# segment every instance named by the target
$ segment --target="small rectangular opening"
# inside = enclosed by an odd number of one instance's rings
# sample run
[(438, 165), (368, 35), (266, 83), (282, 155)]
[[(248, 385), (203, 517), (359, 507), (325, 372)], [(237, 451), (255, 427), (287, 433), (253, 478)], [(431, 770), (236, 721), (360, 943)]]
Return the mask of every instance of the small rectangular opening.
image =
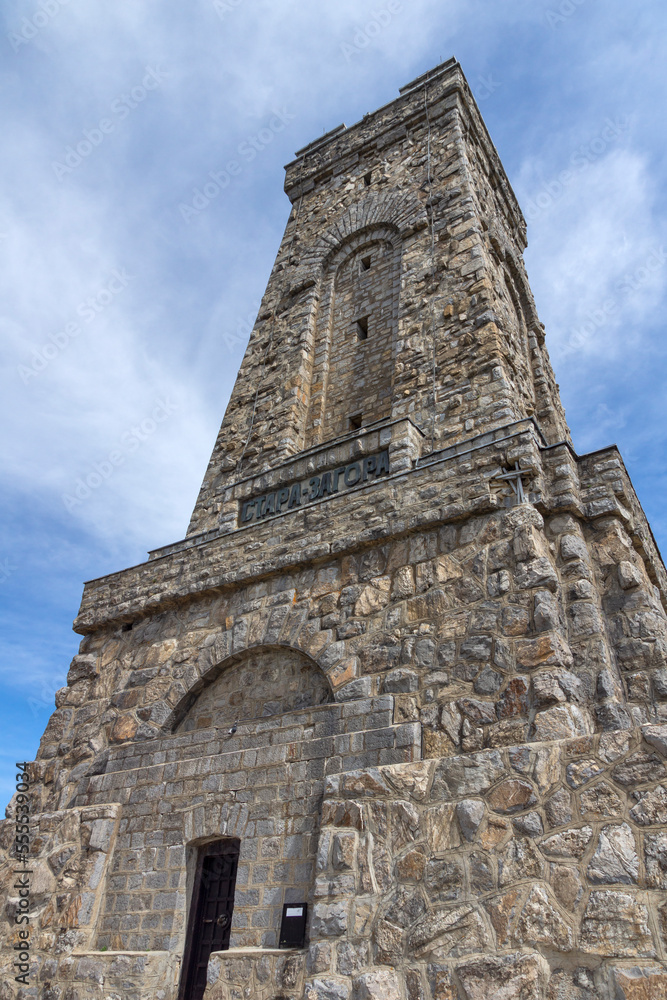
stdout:
[(366, 271), (370, 270), (372, 261), (371, 254), (361, 258), (361, 270)]
[(372, 180), (372, 171), (367, 173), (364, 176), (364, 185), (367, 186), (371, 186)]
[(362, 317), (357, 320), (356, 325), (357, 339), (360, 341), (368, 339), (368, 322), (369, 318), (367, 317)]
[(360, 429), (362, 425), (362, 421), (363, 415), (360, 413), (349, 417), (349, 424), (350, 430)]

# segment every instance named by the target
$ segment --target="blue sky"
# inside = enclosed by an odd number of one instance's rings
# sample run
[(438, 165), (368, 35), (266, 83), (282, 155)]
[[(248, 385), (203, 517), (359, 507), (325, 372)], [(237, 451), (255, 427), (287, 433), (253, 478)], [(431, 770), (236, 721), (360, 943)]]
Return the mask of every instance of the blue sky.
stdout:
[[(667, 8), (657, 0), (409, 0), (264, 0), (95, 0), (7, 0), (0, 15), (0, 74), (3, 141), (0, 151), (0, 325), (4, 448), (0, 556), (2, 725), (0, 729), (0, 791), (9, 799), (14, 760), (32, 758), (79, 639), (71, 630), (84, 580), (140, 562), (148, 550), (183, 536), (290, 207), (282, 191), (283, 169), (295, 150), (343, 121), (349, 124), (396, 96), (401, 85), (454, 54), (463, 66), (529, 222), (528, 270), (578, 451), (584, 452), (618, 442), (662, 550), (667, 550), (665, 447), (667, 436), (667, 343), (663, 332), (667, 281), (665, 91)], [(193, 213), (193, 197), (216, 173), (225, 189)], [(77, 481), (100, 469), (100, 485), (76, 503)], [(230, 159), (241, 162), (241, 173), (223, 177)]]

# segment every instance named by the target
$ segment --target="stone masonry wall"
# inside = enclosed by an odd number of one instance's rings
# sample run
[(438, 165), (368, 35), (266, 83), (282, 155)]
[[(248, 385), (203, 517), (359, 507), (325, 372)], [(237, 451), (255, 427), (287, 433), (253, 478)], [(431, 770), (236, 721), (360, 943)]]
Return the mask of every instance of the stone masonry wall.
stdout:
[[(97, 940), (98, 946), (124, 950), (181, 950), (183, 945), (186, 881), (185, 848), (218, 836), (239, 837), (241, 844), (231, 941), (232, 946), (276, 947), (283, 903), (306, 901), (310, 898), (324, 775), (373, 763), (414, 760), (421, 756), (418, 726), (392, 726), (392, 699), (388, 697), (291, 713), (261, 722), (240, 724), (232, 738), (218, 728), (167, 738), (143, 750), (137, 746), (129, 753), (111, 755), (104, 773), (82, 780), (75, 803), (115, 801), (123, 807), (111, 878)], [(161, 818), (156, 831), (155, 813)]]
[[(388, 692), (397, 697), (397, 721), (422, 722), (426, 754), (579, 734), (660, 719), (667, 693), (663, 675), (667, 665), (666, 617), (651, 576), (653, 563), (620, 517), (602, 516), (593, 520), (561, 512), (544, 518), (534, 505), (508, 509), (498, 504), (495, 512), (443, 524), (437, 507), (432, 528), (366, 544), (345, 554), (238, 588), (224, 588), (193, 600), (136, 621), (131, 630), (103, 627), (87, 638), (70, 671), (70, 686), (58, 694), (58, 708), (45, 732), (40, 758), (44, 769), (45, 807), (67, 806), (77, 782), (108, 744), (151, 740), (178, 723), (192, 700), (219, 675), (222, 666), (252, 649), (290, 647), (307, 655), (327, 677), (336, 698), (346, 700)], [(491, 446), (453, 460), (448, 472), (458, 486), (467, 465), (472, 483), (496, 466), (498, 451)], [(193, 556), (192, 549), (144, 567), (153, 601), (158, 590), (155, 579), (173, 563), (180, 567)], [(278, 531), (276, 522), (248, 528), (246, 536), (263, 538)], [(298, 512), (279, 519), (283, 526), (304, 516)], [(93, 592), (99, 602), (113, 579)], [(205, 573), (205, 563), (197, 553), (196, 571)], [(432, 502), (425, 484), (423, 492), (425, 507)], [(185, 580), (182, 568), (178, 575), (182, 594)], [(67, 765), (52, 773), (56, 759)], [(127, 595), (137, 600), (134, 582)]]
[[(283, 900), (317, 902), (312, 892), (323, 782), (327, 775), (417, 759), (461, 762), (480, 752), (507, 758), (513, 747), (593, 738), (667, 720), (667, 625), (658, 587), (664, 572), (624, 470), (613, 449), (579, 462), (567, 446), (546, 449), (529, 423), (445, 449), (386, 482), (367, 486), (353, 496), (245, 528), (243, 549), (232, 533), (193, 547), (190, 542), (171, 547), (167, 555), (89, 586), (81, 617), (91, 632), (83, 641), (34, 765), (35, 808), (67, 831), (80, 810), (112, 808), (117, 819), (103, 880), (90, 888), (90, 846), (68, 836), (35, 859), (56, 877), (49, 860), (58, 847), (70, 860), (62, 887), (48, 883), (58, 904), (53, 915), (40, 905), (36, 975), (83, 1000), (124, 981), (143, 999), (140, 969), (162, 970), (169, 992), (178, 980), (187, 908), (188, 858), (196, 845), (216, 836), (240, 835), (243, 847), (232, 943), (238, 948), (272, 947)], [(341, 511), (331, 543), (319, 555), (296, 556), (287, 570), (276, 568), (286, 540), (331, 521), (331, 509)], [(493, 476), (519, 458), (532, 503), (507, 508), (508, 488)], [(264, 720), (240, 719), (237, 734), (227, 731), (260, 680)], [(222, 964), (214, 988), (227, 989), (244, 966)], [(376, 990), (367, 968), (353, 991)], [(297, 707), (302, 696), (311, 701), (334, 696), (335, 703)], [(228, 582), (220, 586), (207, 567), (224, 567)], [(95, 914), (87, 916), (84, 894), (94, 896)], [(367, 514), (377, 497), (377, 530)], [(501, 961), (493, 937), (486, 956)], [(544, 980), (542, 958), (537, 961), (536, 983)], [(254, 681), (242, 682), (248, 669), (257, 669)], [(137, 952), (152, 956), (140, 967)]]
[[(465, 769), (471, 754), (487, 753), (487, 760), (509, 761), (513, 747), (566, 739), (568, 746), (596, 747), (595, 733), (632, 732), (631, 726), (667, 721), (665, 616), (649, 572), (653, 563), (641, 555), (624, 519), (600, 508), (593, 520), (560, 512), (544, 518), (533, 504), (523, 504), (383, 540), (312, 567), (186, 602), (136, 622), (129, 631), (105, 625), (84, 641), (45, 737), (33, 772), (44, 812), (56, 813), (58, 828), (69, 829), (78, 809), (119, 809), (111, 866), (96, 887), (94, 919), (84, 914), (89, 847), (75, 838), (44, 847), (44, 862), (52, 871), (56, 846), (78, 874), (68, 895), (56, 889), (57, 914), (47, 911), (36, 969), (65, 983), (94, 948), (129, 955), (138, 950), (177, 955), (182, 953), (187, 893), (187, 850), (215, 836), (241, 836), (243, 846), (232, 942), (239, 947), (273, 947), (283, 901), (311, 899), (323, 780), (328, 775), (422, 756)], [(229, 732), (231, 699), (252, 662), (266, 679), (261, 699), (273, 714)], [(280, 684), (281, 671), (261, 672), (273, 663), (302, 664), (317, 683)], [(326, 676), (338, 703), (298, 709), (292, 699), (318, 691)], [(452, 468), (459, 482), (464, 463), (484, 459), (486, 446), (459, 456)], [(218, 728), (198, 730), (222, 697)], [(657, 782), (663, 767), (653, 759), (644, 761)], [(53, 967), (50, 941), (64, 957)], [(536, 496), (547, 494), (535, 477)], [(623, 470), (611, 465), (615, 483)]]
[(208, 976), (209, 985), (205, 994), (205, 1000), (237, 1000), (242, 997), (250, 997), (254, 1000), (274, 1000), (278, 994), (282, 1000), (292, 1000), (303, 996), (305, 973), (305, 955), (301, 952), (269, 951), (263, 949), (261, 953), (245, 952), (222, 952), (212, 955), (209, 963)]
[[(667, 726), (652, 726), (553, 743), (532, 744), (404, 765), (368, 767), (326, 779), (307, 961), (262, 950), (212, 956), (206, 1000), (230, 1000), (252, 982), (255, 1000), (276, 996), (314, 1000), (480, 1000), (492, 989), (513, 1000), (661, 1000), (667, 990), (665, 892), (667, 885)], [(44, 997), (60, 997), (70, 983), (69, 999), (174, 1000), (173, 985), (178, 972), (163, 949), (140, 954), (89, 951), (76, 897), (69, 903), (43, 882), (54, 915), (43, 920), (42, 934), (51, 937), (51, 956), (35, 964)], [(113, 811), (85, 808), (42, 821), (45, 878), (71, 878), (80, 862), (76, 852), (62, 848), (79, 836), (62, 823), (88, 823), (89, 873), (78, 883), (96, 889), (105, 863), (95, 863), (120, 836)], [(185, 835), (228, 828), (202, 807), (192, 813), (194, 825)], [(178, 842), (171, 851), (180, 879), (184, 868), (173, 853), (183, 850)]]
[[(161, 982), (166, 1000), (174, 1000), (184, 946), (186, 910), (197, 846), (222, 836), (241, 839), (231, 938), (232, 948), (276, 948), (283, 903), (311, 902), (324, 778), (340, 770), (417, 760), (422, 756), (419, 728), (416, 724), (393, 725), (393, 698), (386, 696), (338, 705), (325, 705), (240, 724), (233, 736), (218, 728), (175, 734), (146, 745), (126, 744), (110, 753), (102, 772), (82, 778), (71, 807), (39, 815), (31, 855), (33, 871), (33, 979), (54, 988), (77, 983), (73, 1000), (107, 995), (96, 988), (119, 989), (127, 975), (135, 992), (122, 992), (122, 1000), (155, 1000), (135, 971), (134, 954), (149, 953), (153, 967), (163, 968), (167, 956), (169, 975)], [(16, 904), (11, 863), (4, 861), (0, 873), (5, 906), (2, 937), (7, 941)], [(12, 822), (0, 823), (0, 839), (5, 859), (14, 833)], [(4, 952), (2, 967), (9, 980), (11, 953)]]
[(655, 1000), (667, 996), (667, 784), (667, 725), (560, 742), (482, 751), (467, 756), (343, 775), (327, 780), (317, 867), (316, 898), (308, 957), (307, 1000), (366, 998), (387, 1000), (479, 1000), (490, 995), (535, 1000)]

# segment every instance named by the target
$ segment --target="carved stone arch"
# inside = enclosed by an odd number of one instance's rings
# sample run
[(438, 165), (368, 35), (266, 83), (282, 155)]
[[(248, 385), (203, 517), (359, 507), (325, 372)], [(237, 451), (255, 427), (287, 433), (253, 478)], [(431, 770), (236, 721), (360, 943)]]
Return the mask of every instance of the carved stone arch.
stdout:
[(212, 727), (230, 729), (235, 723), (257, 720), (330, 703), (334, 700), (331, 685), (325, 673), (313, 658), (301, 650), (288, 645), (258, 643), (209, 666), (173, 709), (166, 728), (171, 731), (187, 731)]
[(524, 314), (526, 324), (528, 329), (535, 332), (539, 340), (543, 341), (544, 335), (535, 304), (525, 273), (505, 232), (498, 222), (493, 222), (489, 229), (489, 238), (494, 251), (507, 270), (517, 291)]
[(528, 329), (536, 332), (540, 340), (545, 339), (535, 304), (524, 270), (511, 248), (509, 248), (506, 260), (506, 266), (519, 295)]
[(306, 318), (303, 328), (304, 354), (299, 374), (300, 394), (296, 424), (300, 429), (296, 445), (298, 450), (322, 443), (325, 434), (315, 429), (321, 424), (325, 393), (323, 389), (326, 372), (316, 356), (318, 337), (327, 336), (326, 325), (330, 316), (331, 292), (331, 263), (347, 253), (356, 239), (382, 233), (393, 242), (399, 259), (404, 241), (429, 225), (425, 206), (414, 193), (402, 191), (371, 192), (340, 213), (312, 243), (303, 249), (290, 279), (289, 303), (305, 292), (307, 297), (300, 302)]
[(372, 192), (345, 210), (304, 253), (299, 263), (296, 284), (300, 285), (310, 280), (319, 281), (328, 262), (351, 238), (362, 231), (386, 227), (392, 229), (402, 242), (414, 233), (428, 227), (428, 218), (425, 206), (412, 192), (392, 192)]
[(350, 233), (341, 243), (327, 253), (320, 264), (326, 281), (327, 276), (334, 276), (345, 263), (349, 257), (369, 244), (380, 241), (385, 241), (392, 244), (396, 253), (400, 253), (402, 242), (398, 228), (392, 224), (382, 223), (369, 225)]
[[(308, 381), (308, 411), (303, 446), (312, 447), (337, 437), (355, 426), (389, 418), (392, 412), (396, 346), (398, 337), (401, 261), (404, 239), (407, 233), (428, 225), (425, 209), (418, 199), (394, 194), (370, 196), (346, 211), (318, 242), (304, 266), (315, 269), (319, 277), (319, 299), (312, 332), (312, 358)], [(379, 264), (372, 284), (365, 287), (353, 275), (362, 273), (354, 259), (365, 246), (376, 248)], [(355, 349), (354, 323), (358, 317), (347, 316), (350, 309), (374, 329), (364, 329), (361, 339), (369, 336), (368, 347)], [(339, 278), (347, 267), (351, 271), (339, 289)], [(372, 367), (366, 364), (365, 354), (372, 355)], [(329, 379), (332, 371), (336, 372), (336, 380)]]

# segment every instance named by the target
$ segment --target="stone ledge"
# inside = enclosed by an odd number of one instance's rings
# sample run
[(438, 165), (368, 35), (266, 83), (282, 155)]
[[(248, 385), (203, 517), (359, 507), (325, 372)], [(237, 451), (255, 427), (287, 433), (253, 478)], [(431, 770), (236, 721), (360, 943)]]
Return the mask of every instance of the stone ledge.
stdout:
[(223, 951), (211, 953), (211, 957), (215, 956), (220, 958), (231, 957), (229, 958), (251, 956), (283, 956), (290, 955), (307, 954), (308, 949), (288, 948), (234, 947)]
[[(376, 482), (386, 482), (394, 476), (410, 472), (420, 453), (419, 438), (424, 438), (423, 432), (407, 417), (397, 420), (384, 420), (301, 452), (265, 471), (242, 478), (225, 486), (225, 500), (218, 528), (191, 535), (182, 540), (150, 551), (149, 562), (204, 545), (218, 538), (252, 529), (258, 522), (246, 525), (236, 523), (239, 503), (259, 493), (268, 492), (287, 484), (302, 481), (311, 475), (345, 465), (362, 457), (389, 448), (394, 473), (383, 477)], [(345, 496), (353, 495), (373, 485), (375, 481), (345, 489)], [(313, 509), (333, 498), (327, 497), (321, 500), (308, 503), (304, 509)], [(299, 511), (283, 511), (271, 517), (271, 522)]]
[[(504, 506), (504, 498), (490, 492), (488, 482), (496, 468), (516, 461), (534, 481), (535, 506), (544, 515), (568, 512), (581, 519), (620, 516), (640, 551), (644, 552), (655, 584), (667, 591), (667, 576), (634, 489), (621, 462), (614, 483), (603, 478), (605, 456), (621, 460), (615, 447), (578, 459), (567, 444), (545, 450), (532, 420), (506, 425), (440, 452), (407, 471), (399, 471), (349, 493), (338, 494), (226, 534), (218, 534), (194, 545), (186, 540), (184, 549), (156, 556), (143, 564), (86, 583), (80, 612), (73, 629), (85, 635), (113, 622), (137, 621), (148, 614), (183, 604), (198, 596), (257, 581), (356, 552), (390, 539), (396, 541), (418, 531), (496, 512)], [(367, 524), (376, 497), (381, 498), (386, 507), (376, 524)], [(565, 464), (559, 460), (559, 447), (570, 456)], [(314, 543), (304, 546), (303, 539), (310, 535)]]
[[(86, 583), (80, 611), (73, 628), (84, 635), (112, 621), (128, 621), (209, 592), (240, 585), (247, 580), (255, 581), (367, 547), (378, 541), (410, 535), (427, 523), (429, 527), (497, 511), (502, 503), (489, 494), (487, 484), (489, 459), (496, 468), (505, 462), (505, 451), (521, 458), (521, 464), (540, 476), (539, 443), (533, 423), (527, 420), (508, 436), (501, 427), (489, 433), (489, 442), (464, 454), (453, 454), (434, 459), (430, 464), (394, 473), (360, 489), (333, 496), (249, 526), (171, 555), (166, 555)], [(316, 515), (325, 516), (327, 525), (338, 515), (337, 529), (329, 542), (319, 533), (314, 544), (306, 546), (295, 537), (312, 535), (305, 522)], [(392, 487), (392, 512), (387, 511), (378, 527), (368, 528), (368, 503), (375, 496), (386, 497)], [(454, 477), (461, 499), (454, 504), (432, 504), (429, 496), (422, 496), (424, 489), (450, 491)], [(257, 560), (254, 549), (262, 554)]]
[(167, 950), (145, 950), (141, 951), (123, 950), (114, 950), (110, 949), (104, 950), (94, 950), (90, 949), (78, 950), (76, 949), (71, 952), (72, 957), (109, 957), (124, 956), (128, 957), (167, 956), (174, 954)]

